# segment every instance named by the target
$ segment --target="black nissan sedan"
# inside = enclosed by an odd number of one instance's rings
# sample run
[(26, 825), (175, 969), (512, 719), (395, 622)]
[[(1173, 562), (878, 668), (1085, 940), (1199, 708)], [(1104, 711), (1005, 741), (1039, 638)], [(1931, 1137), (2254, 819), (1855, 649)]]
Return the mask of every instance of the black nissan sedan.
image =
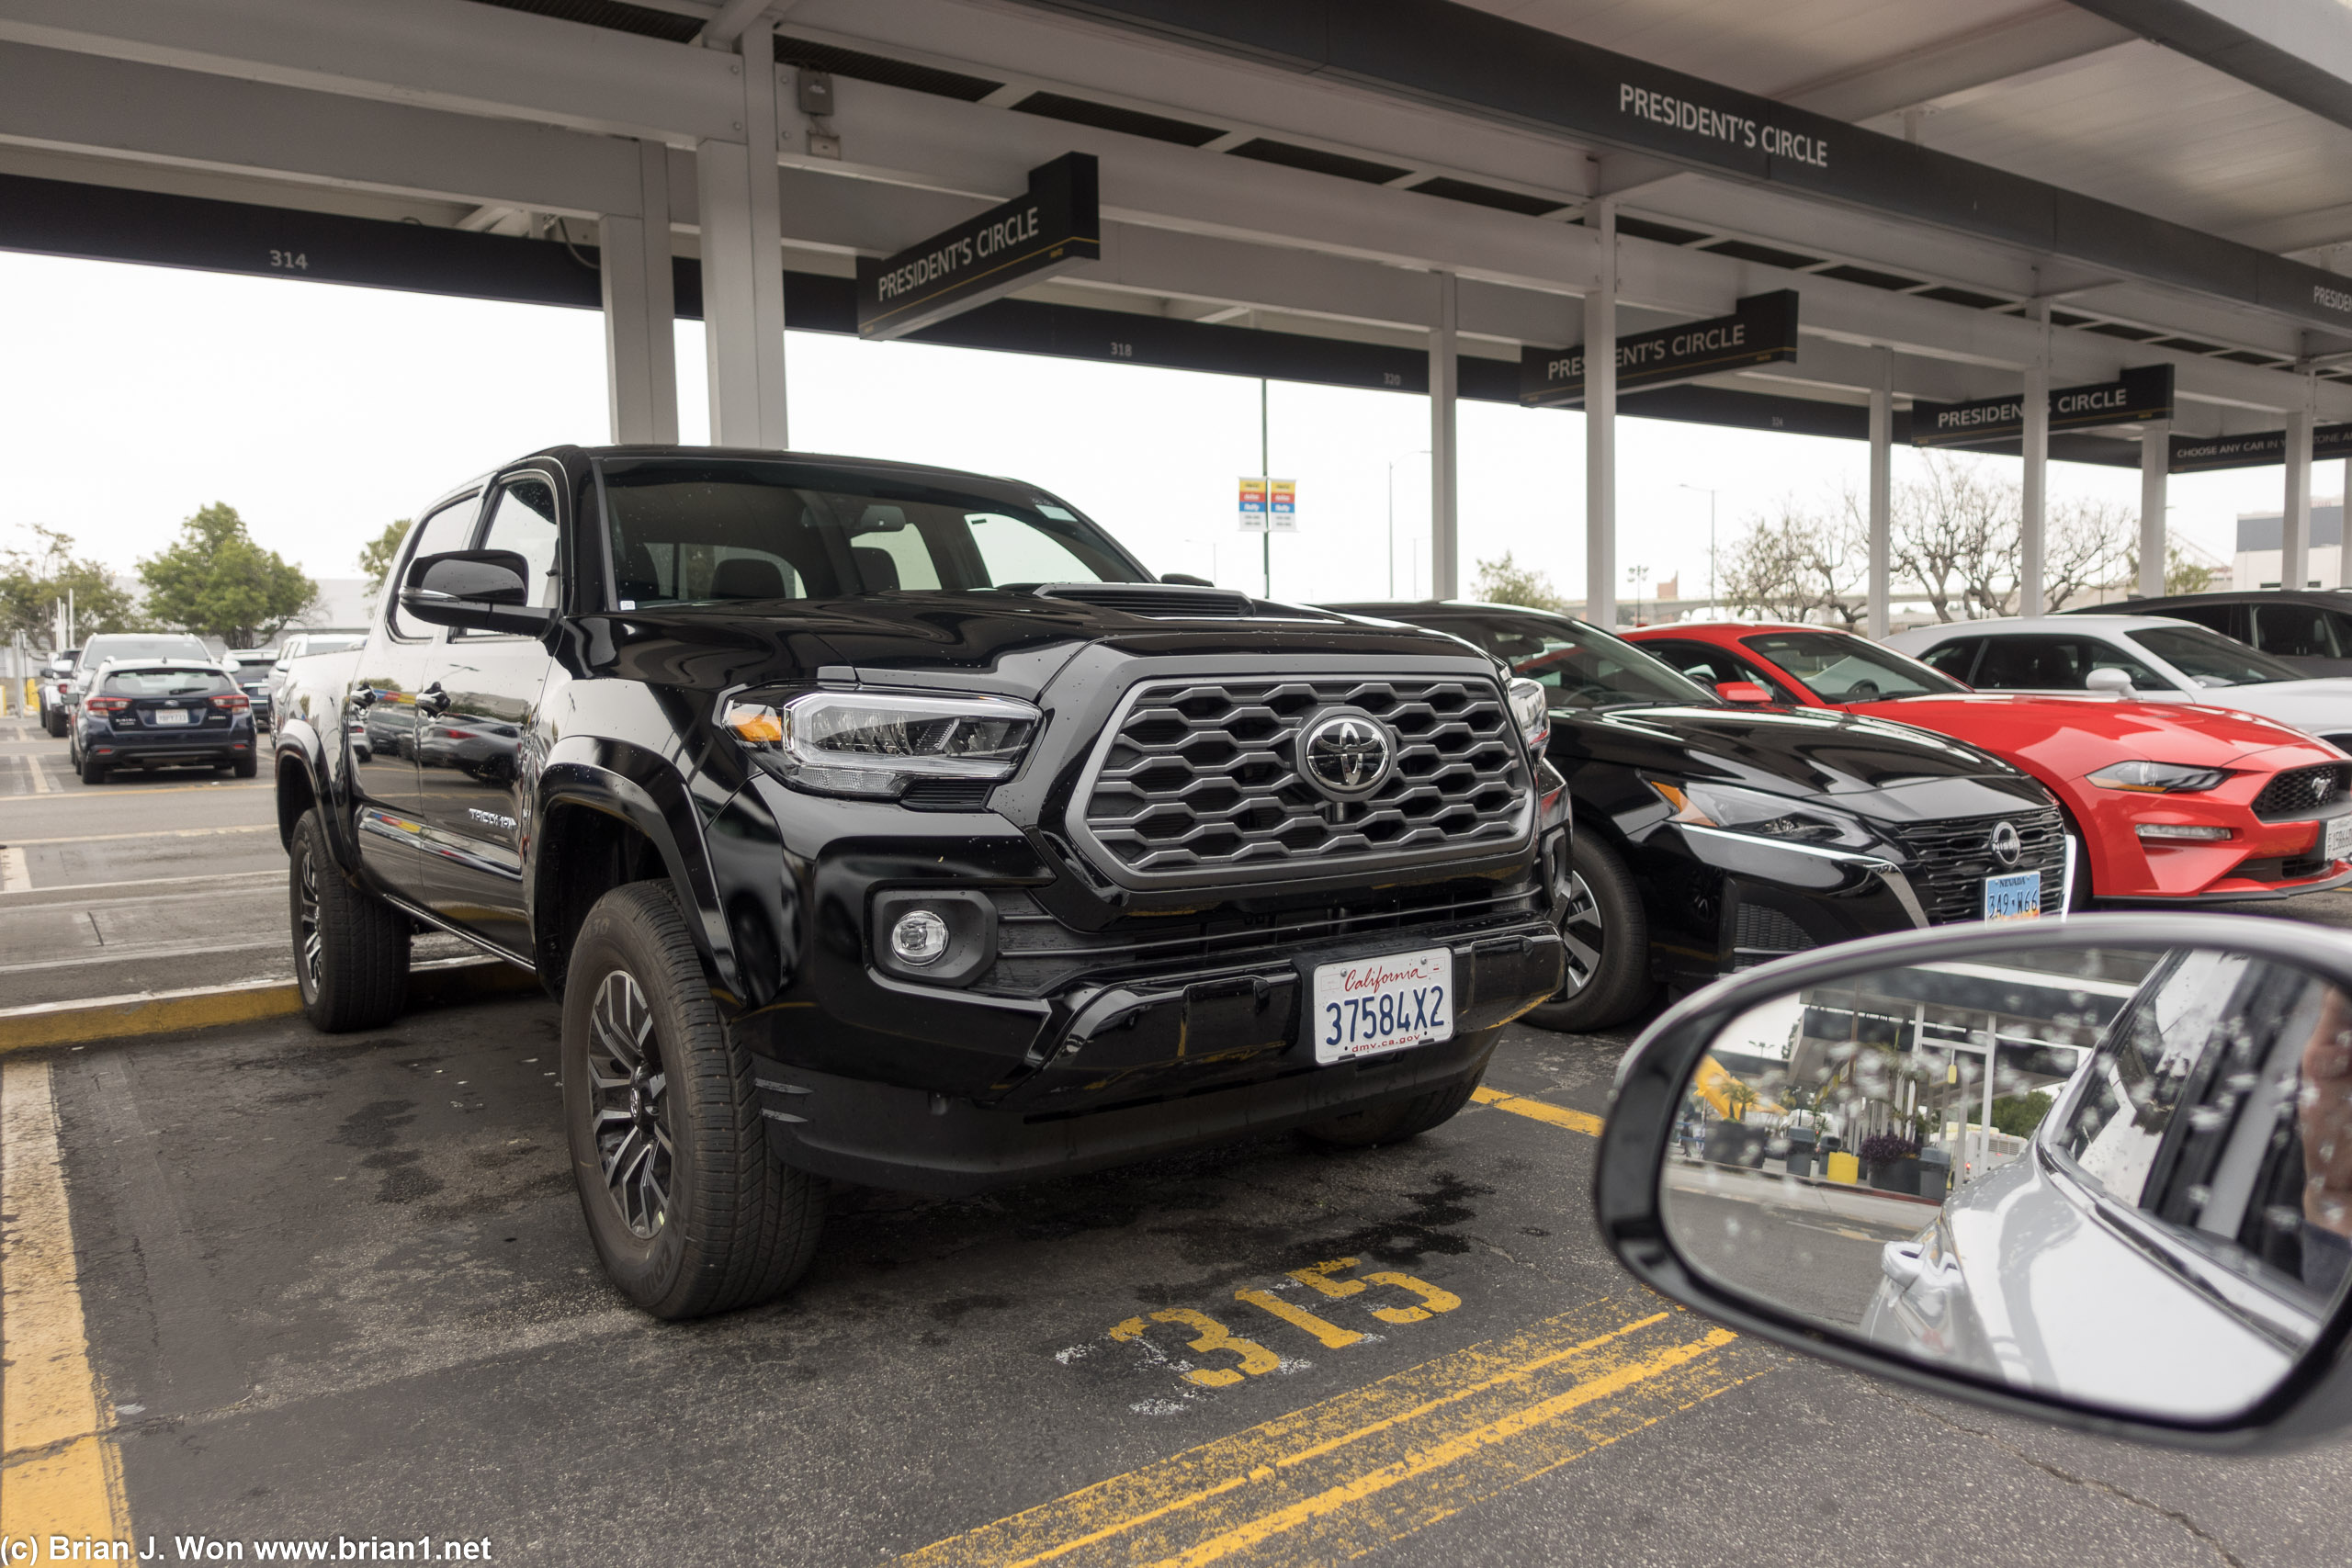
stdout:
[(1964, 743), (1899, 724), (1826, 710), (1774, 707), (1759, 688), (1735, 705), (1628, 642), (1567, 616), (1512, 606), (1421, 601), (1329, 605), (1329, 609), (1442, 630), (1474, 644), (1551, 694), (1550, 761), (1568, 780), (1575, 821), (1565, 920), (1568, 975), (1561, 993), (1529, 1015), (1529, 1021), (1571, 1032), (1606, 1027), (1646, 1010), (1661, 988), (1676, 994), (1783, 954), (1878, 933), (1951, 921), (2060, 913), (2075, 856), (2055, 802), (2024, 773)]
[(98, 785), (118, 769), (191, 765), (232, 771), (239, 778), (257, 775), (255, 732), (249, 698), (220, 665), (181, 659), (113, 661), (96, 671), (73, 718), (72, 754), (83, 783)]

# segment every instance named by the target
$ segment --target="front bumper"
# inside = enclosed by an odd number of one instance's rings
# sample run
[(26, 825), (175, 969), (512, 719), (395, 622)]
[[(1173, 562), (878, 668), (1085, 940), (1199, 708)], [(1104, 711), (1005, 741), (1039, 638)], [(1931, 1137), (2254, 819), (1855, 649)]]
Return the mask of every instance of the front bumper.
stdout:
[[(819, 1174), (902, 1190), (958, 1194), (1001, 1182), (1073, 1172), (1292, 1126), (1385, 1103), (1480, 1070), (1497, 1028), (1553, 995), (1561, 982), (1563, 948), (1551, 920), (1538, 916), (1448, 935), (1398, 929), (1196, 973), (1093, 984), (1023, 1006), (997, 998), (876, 979), (894, 1003), (895, 1028), (921, 1027), (934, 1041), (1015, 1047), (1011, 1061), (999, 1056), (994, 1082), (935, 1088), (879, 1082), (842, 1071), (842, 1052), (797, 1049), (812, 1031), (761, 1029), (759, 1013), (739, 1021), (737, 1032), (753, 1053), (772, 1145), (779, 1159)], [(1304, 1020), (1314, 966), (1442, 945), (1453, 953), (1457, 1001), (1453, 1039), (1357, 1062), (1318, 1066)]]
[(1022, 1180), (1075, 1174), (1250, 1136), (1270, 1134), (1334, 1116), (1389, 1104), (1482, 1072), (1495, 1043), (1488, 1031), (1458, 1032), (1451, 1041), (1353, 1063), (1304, 1070), (1211, 1093), (1157, 1100), (1083, 1113), (981, 1106), (925, 1091), (802, 1069), (761, 1069), (756, 1077), (772, 1154), (786, 1164), (835, 1179), (943, 1196), (960, 1196)]

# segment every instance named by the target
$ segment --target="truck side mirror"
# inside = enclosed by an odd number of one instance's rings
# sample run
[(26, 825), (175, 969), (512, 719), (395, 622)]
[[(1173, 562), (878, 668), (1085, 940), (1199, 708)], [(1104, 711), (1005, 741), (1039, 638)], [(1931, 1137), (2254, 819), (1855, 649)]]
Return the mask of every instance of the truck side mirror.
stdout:
[(420, 621), (468, 629), (535, 635), (547, 627), (553, 613), (543, 607), (530, 607), (530, 564), (523, 555), (510, 550), (447, 551), (419, 558), (410, 564), (400, 598), (402, 608)]

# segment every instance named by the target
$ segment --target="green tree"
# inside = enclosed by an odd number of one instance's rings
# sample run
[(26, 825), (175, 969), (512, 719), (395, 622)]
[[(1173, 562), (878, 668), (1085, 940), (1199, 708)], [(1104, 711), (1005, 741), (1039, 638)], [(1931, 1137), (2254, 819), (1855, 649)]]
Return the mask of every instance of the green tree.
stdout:
[[(2020, 1137), (2030, 1136), (2041, 1123), (2054, 1102), (2048, 1091), (2037, 1089), (2024, 1096), (1996, 1097), (1992, 1106), (1992, 1122), (1994, 1130), (2005, 1134)], [(1982, 1125), (1982, 1107), (1971, 1107), (1966, 1116), (1970, 1125)]]
[(221, 639), (232, 648), (261, 646), (317, 602), (317, 585), (294, 566), (254, 541), (234, 508), (216, 502), (186, 519), (178, 540), (157, 556), (141, 559), (137, 571), (145, 586), (148, 616), (155, 625)]
[(62, 531), (36, 524), (28, 525), (33, 547), (0, 550), (0, 640), (22, 630), (34, 644), (47, 646), (53, 635), (55, 601), (72, 595), (77, 636), (137, 629), (141, 622), (131, 594), (115, 583), (104, 563), (74, 555), (74, 539)]
[(407, 532), (413, 525), (413, 519), (402, 518), (391, 522), (377, 536), (362, 546), (357, 563), (367, 576), (367, 592), (372, 596), (381, 592)]
[[(2217, 569), (2199, 563), (2177, 542), (2167, 542), (2163, 593), (2167, 596), (2202, 593), (2211, 588)], [(2123, 581), (2134, 594), (2138, 592), (2138, 548), (2135, 541), (2125, 554)]]
[(1555, 590), (1546, 574), (1536, 568), (1518, 566), (1508, 550), (1497, 560), (1477, 560), (1474, 592), (1477, 599), (1488, 604), (1510, 604), (1557, 612), (1569, 608), (1566, 600)]

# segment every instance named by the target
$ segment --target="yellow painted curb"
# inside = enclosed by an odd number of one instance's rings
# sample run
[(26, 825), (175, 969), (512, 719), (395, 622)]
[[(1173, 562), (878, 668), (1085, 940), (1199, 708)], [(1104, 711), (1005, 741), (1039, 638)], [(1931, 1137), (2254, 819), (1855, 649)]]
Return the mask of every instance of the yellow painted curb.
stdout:
[[(0, 1011), (0, 1054), (51, 1046), (83, 1044), (185, 1032), (294, 1015), (302, 1010), (299, 987), (287, 980), (45, 1004)], [(471, 959), (413, 970), (410, 980), (411, 1007), (445, 1005), (537, 988), (536, 977), (502, 961)]]

